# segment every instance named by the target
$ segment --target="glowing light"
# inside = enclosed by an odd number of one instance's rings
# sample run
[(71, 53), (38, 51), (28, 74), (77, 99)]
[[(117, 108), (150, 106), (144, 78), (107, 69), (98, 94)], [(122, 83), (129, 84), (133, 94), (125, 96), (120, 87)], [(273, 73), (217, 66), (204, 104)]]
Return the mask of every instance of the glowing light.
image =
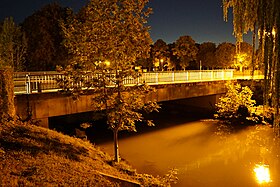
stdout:
[(273, 37), (275, 37), (276, 33), (275, 27), (274, 29), (273, 27), (272, 32)]
[(104, 63), (106, 66), (110, 66), (110, 62), (106, 60)]
[(271, 182), (270, 175), (269, 166), (267, 165), (260, 165), (258, 163), (254, 169), (255, 174), (257, 182), (260, 184), (265, 183), (267, 183)]

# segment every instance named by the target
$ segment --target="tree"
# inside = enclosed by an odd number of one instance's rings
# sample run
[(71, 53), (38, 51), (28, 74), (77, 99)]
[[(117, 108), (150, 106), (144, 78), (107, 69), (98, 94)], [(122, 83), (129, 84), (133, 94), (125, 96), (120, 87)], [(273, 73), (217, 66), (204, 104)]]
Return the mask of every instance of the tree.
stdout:
[(216, 49), (216, 44), (211, 42), (205, 42), (199, 45), (199, 50), (197, 56), (197, 61), (200, 62), (200, 65), (206, 67), (213, 69), (217, 64), (216, 59), (215, 53)]
[(169, 57), (168, 45), (161, 39), (158, 39), (151, 48), (151, 57), (153, 60), (155, 68), (156, 67), (160, 69), (158, 70), (164, 70), (164, 66), (166, 66), (168, 65)]
[(65, 22), (73, 16), (72, 11), (68, 8), (63, 8), (56, 3), (52, 3), (45, 6), (30, 16), (26, 18), (22, 24), (24, 30), (28, 39), (27, 60), (26, 66), (29, 71), (46, 71), (55, 70), (56, 65), (63, 65), (67, 64), (67, 58), (68, 56), (67, 51), (63, 45), (61, 45), (62, 41), (63, 41), (62, 30), (60, 26), (60, 22)]
[(16, 112), (14, 104), (14, 93), (13, 74), (13, 69), (9, 67), (4, 67), (6, 68), (0, 68), (0, 106), (1, 104), (0, 111), (0, 123), (3, 123), (10, 120), (14, 119)]
[(217, 63), (216, 67), (223, 68), (228, 68), (233, 67), (234, 63), (234, 62), (236, 51), (235, 45), (231, 43), (227, 43), (226, 42), (219, 44), (215, 53), (216, 58), (217, 62)]
[(243, 68), (247, 68), (250, 67), (252, 60), (252, 47), (249, 43), (245, 42), (240, 42), (238, 43), (237, 44), (237, 52), (235, 57), (236, 59), (234, 65), (234, 66), (239, 68), (240, 71), (243, 71)]
[(2, 59), (2, 63), (0, 63), (0, 66), (8, 66), (12, 67), (14, 71), (21, 71), (26, 68), (24, 68), (25, 57), (27, 45), (27, 41), (24, 33), (19, 26), (16, 25), (12, 17), (5, 19), (0, 28), (0, 59)]
[(195, 44), (195, 41), (189, 36), (181, 36), (177, 41), (176, 39), (175, 45), (173, 49), (173, 54), (176, 55), (180, 62), (181, 67), (185, 70), (189, 65), (190, 62), (196, 60), (196, 57), (198, 50)]
[[(279, 46), (280, 40), (279, 34), (280, 26), (280, 1), (276, 0), (242, 0), (238, 1), (232, 0), (223, 0), (224, 14), (225, 21), (226, 19), (227, 21), (228, 11), (229, 8), (233, 8), (233, 23), (234, 33), (237, 39), (237, 42), (241, 42), (243, 34), (249, 31), (253, 31), (253, 53), (256, 40), (258, 43), (258, 47), (263, 60), (264, 68), (265, 79), (264, 90), (264, 106), (268, 107), (270, 104), (269, 100), (272, 100), (272, 106), (275, 110), (273, 126), (276, 131), (278, 136), (280, 135), (280, 115), (279, 111), (280, 103), (280, 58), (279, 60), (280, 52)], [(259, 37), (255, 37), (257, 33)], [(254, 60), (252, 65), (254, 68)], [(269, 97), (274, 96), (271, 98)]]
[[(151, 40), (148, 32), (149, 28), (146, 24), (146, 19), (150, 12), (146, 7), (148, 0), (124, 0), (120, 1), (102, 0), (90, 0), (87, 5), (83, 7), (71, 24), (62, 24), (65, 39), (64, 43), (71, 54), (71, 64), (63, 71), (65, 76), (60, 82), (64, 89), (70, 91), (74, 96), (78, 96), (85, 91), (82, 87), (93, 88), (94, 95), (92, 99), (94, 110), (105, 110), (105, 116), (108, 124), (114, 135), (114, 141), (115, 161), (119, 162), (118, 132), (122, 130), (136, 131), (135, 122), (144, 120), (141, 111), (150, 112), (158, 109), (158, 105), (154, 102), (146, 100), (145, 97), (152, 89), (143, 83), (136, 83), (130, 86), (123, 85), (127, 79), (135, 81), (139, 75), (134, 69), (135, 61), (139, 58), (147, 57), (150, 48)], [(147, 125), (153, 125), (152, 121), (147, 120)]]

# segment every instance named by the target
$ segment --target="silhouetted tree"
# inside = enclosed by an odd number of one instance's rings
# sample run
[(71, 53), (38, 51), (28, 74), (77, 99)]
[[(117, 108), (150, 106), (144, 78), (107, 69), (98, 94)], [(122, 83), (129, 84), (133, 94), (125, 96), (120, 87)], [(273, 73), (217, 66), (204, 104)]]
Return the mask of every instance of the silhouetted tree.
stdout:
[(199, 50), (197, 56), (197, 60), (201, 66), (213, 69), (217, 64), (215, 53), (216, 49), (216, 44), (211, 42), (205, 42), (199, 45)]
[(0, 66), (8, 66), (12, 67), (14, 71), (21, 71), (26, 68), (24, 68), (25, 57), (27, 45), (27, 41), (24, 32), (22, 32), (21, 28), (15, 24), (12, 17), (5, 19), (0, 28), (0, 57), (1, 61)]
[(160, 69), (158, 70), (164, 70), (164, 66), (166, 66), (168, 65), (169, 57), (168, 45), (162, 39), (158, 39), (151, 48), (151, 57), (153, 60), (155, 68), (156, 67)]
[[(125, 86), (124, 83), (127, 78), (136, 80), (139, 74), (134, 70), (134, 66), (137, 59), (147, 57), (150, 48), (151, 40), (148, 32), (149, 28), (146, 24), (146, 19), (150, 12), (146, 7), (148, 0), (125, 0), (121, 1), (99, 0), (90, 0), (88, 4), (82, 8), (77, 17), (70, 25), (63, 25), (63, 30), (65, 38), (64, 44), (72, 55), (71, 64), (63, 71), (66, 78), (60, 82), (65, 89), (77, 96), (84, 92), (83, 86), (94, 88), (93, 105), (93, 110), (105, 110), (105, 116), (108, 124), (114, 135), (114, 141), (115, 161), (119, 162), (118, 132), (123, 130), (136, 131), (135, 121), (144, 121), (141, 111), (151, 112), (158, 109), (158, 105), (154, 102), (145, 100), (145, 95), (151, 91), (150, 87), (143, 83), (138, 84), (136, 83), (130, 86)], [(151, 121), (147, 120), (147, 125), (154, 125)], [(87, 79), (87, 75), (90, 75), (90, 79)]]
[(175, 70), (179, 70), (181, 69), (180, 65), (180, 61), (177, 57), (177, 56), (173, 54), (173, 48), (175, 47), (175, 43), (174, 42), (170, 44), (168, 44), (168, 48), (170, 56), (170, 65), (167, 66)]
[(63, 42), (62, 30), (59, 23), (65, 22), (73, 16), (72, 11), (68, 8), (62, 8), (59, 4), (53, 3), (45, 6), (30, 16), (25, 19), (22, 25), (28, 39), (28, 44), (26, 64), (28, 71), (51, 70), (55, 70), (56, 65), (63, 65), (67, 63), (67, 52), (64, 46), (60, 44)]
[(177, 57), (180, 61), (180, 66), (185, 70), (187, 66), (188, 67), (190, 62), (196, 60), (196, 56), (198, 52), (198, 50), (195, 44), (195, 41), (189, 36), (181, 36), (177, 41), (176, 39), (175, 45), (173, 49), (173, 55), (176, 55)]
[(225, 42), (220, 44), (219, 44), (216, 50), (215, 54), (217, 62), (217, 63), (216, 67), (223, 68), (229, 68), (234, 66), (235, 57), (236, 51), (235, 45), (231, 43), (227, 43)]

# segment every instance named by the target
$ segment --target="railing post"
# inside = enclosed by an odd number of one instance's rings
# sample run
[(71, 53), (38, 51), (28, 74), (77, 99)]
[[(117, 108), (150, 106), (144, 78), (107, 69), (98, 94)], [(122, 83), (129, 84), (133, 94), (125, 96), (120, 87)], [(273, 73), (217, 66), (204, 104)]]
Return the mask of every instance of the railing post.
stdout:
[(27, 94), (31, 94), (31, 86), (30, 77), (27, 73), (26, 76), (26, 92)]

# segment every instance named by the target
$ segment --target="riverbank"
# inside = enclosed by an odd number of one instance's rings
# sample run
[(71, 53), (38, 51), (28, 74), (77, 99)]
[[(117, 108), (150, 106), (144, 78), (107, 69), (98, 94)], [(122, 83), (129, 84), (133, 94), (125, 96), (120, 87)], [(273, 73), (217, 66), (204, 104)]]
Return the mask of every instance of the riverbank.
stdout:
[(1, 186), (109, 186), (124, 186), (122, 181), (127, 181), (135, 186), (168, 186), (166, 179), (144, 174), (139, 174), (129, 165), (123, 161), (117, 164), (113, 162), (113, 158), (106, 153), (101, 151), (98, 147), (87, 141), (61, 134), (55, 131), (20, 122), (11, 122), (0, 125), (0, 176)]

